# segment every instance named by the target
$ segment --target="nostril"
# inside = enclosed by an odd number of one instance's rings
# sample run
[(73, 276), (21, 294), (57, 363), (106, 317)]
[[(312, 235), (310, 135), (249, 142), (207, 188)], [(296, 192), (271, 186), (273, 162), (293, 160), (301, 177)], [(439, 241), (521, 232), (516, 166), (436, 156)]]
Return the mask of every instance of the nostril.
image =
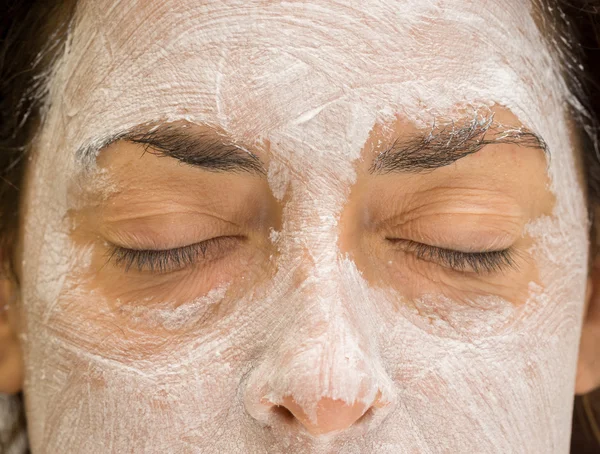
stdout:
[(374, 411), (373, 407), (371, 407), (367, 409), (367, 410), (361, 417), (356, 420), (355, 425), (359, 425), (367, 423), (367, 422), (373, 418)]
[(283, 420), (287, 422), (292, 422), (296, 419), (294, 415), (292, 414), (290, 410), (283, 406), (279, 405), (276, 405), (272, 407), (272, 412)]

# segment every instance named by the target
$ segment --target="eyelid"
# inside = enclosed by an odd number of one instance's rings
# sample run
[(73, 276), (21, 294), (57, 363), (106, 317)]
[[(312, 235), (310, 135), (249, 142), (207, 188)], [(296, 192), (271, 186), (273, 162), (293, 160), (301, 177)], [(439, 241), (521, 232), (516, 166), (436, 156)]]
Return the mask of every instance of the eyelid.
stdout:
[(446, 207), (441, 207), (446, 211), (442, 213), (438, 212), (427, 214), (414, 210), (408, 213), (394, 216), (379, 228), (375, 233), (381, 232), (384, 237), (409, 239), (425, 244), (432, 245), (443, 244), (445, 249), (467, 252), (497, 250), (507, 249), (523, 236), (525, 223), (523, 215), (515, 216), (511, 215), (507, 208), (504, 212), (494, 211), (489, 213), (471, 212), (466, 208), (462, 211), (451, 211)]
[(127, 214), (121, 219), (115, 219), (105, 215), (98, 221), (99, 231), (99, 236), (107, 241), (111, 245), (133, 250), (168, 250), (185, 247), (187, 241), (214, 238), (220, 236), (235, 236), (243, 232), (239, 225), (211, 214), (203, 213), (198, 213), (192, 210), (174, 210), (167, 207), (155, 207), (153, 213), (132, 213)]
[(128, 272), (133, 268), (138, 272), (163, 273), (175, 272), (195, 265), (200, 261), (207, 263), (218, 259), (234, 246), (234, 242), (240, 241), (244, 237), (228, 236), (220, 236), (178, 248), (166, 249), (133, 249), (115, 245), (111, 245), (108, 261)]
[(472, 272), (476, 274), (491, 274), (505, 271), (507, 269), (516, 269), (515, 254), (512, 247), (504, 249), (472, 252), (466, 252), (434, 246), (403, 239), (387, 238), (391, 242), (401, 246), (401, 249), (414, 255), (419, 259), (446, 267), (459, 272), (467, 273)]

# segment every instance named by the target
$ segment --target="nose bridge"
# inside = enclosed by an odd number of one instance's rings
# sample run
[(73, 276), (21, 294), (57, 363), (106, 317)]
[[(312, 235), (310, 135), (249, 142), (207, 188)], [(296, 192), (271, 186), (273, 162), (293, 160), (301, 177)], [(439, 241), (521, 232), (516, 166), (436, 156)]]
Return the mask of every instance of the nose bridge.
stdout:
[(345, 299), (336, 279), (329, 276), (326, 286), (327, 291), (316, 284), (318, 296), (307, 306), (307, 314), (299, 321), (295, 332), (290, 333), (289, 341), (284, 344), (278, 358), (282, 373), (272, 384), (270, 399), (274, 402), (281, 402), (285, 396), (291, 397), (301, 407), (308, 418), (312, 420), (316, 418), (318, 402), (323, 398), (341, 401), (349, 405), (359, 402), (368, 407), (373, 401), (379, 391), (381, 380), (377, 368), (378, 363), (371, 340), (367, 335), (366, 324), (361, 326)]
[(340, 256), (338, 245), (338, 221), (345, 197), (344, 185), (334, 184), (335, 191), (328, 187), (328, 194), (323, 193), (324, 180), (316, 175), (308, 181), (297, 183), (284, 210), (284, 221), (279, 244), (279, 269), (289, 284), (287, 289), (281, 289), (279, 310), (294, 313), (293, 321), (285, 326), (280, 325), (271, 338), (272, 343), (267, 347), (261, 362), (249, 376), (245, 393), (245, 404), (249, 413), (258, 421), (280, 427), (299, 427), (284, 423), (276, 409), (284, 408), (312, 434), (323, 434), (349, 428), (371, 408), (391, 407), (393, 385), (380, 362), (377, 352), (377, 331), (369, 319), (368, 302), (357, 271), (351, 261)]

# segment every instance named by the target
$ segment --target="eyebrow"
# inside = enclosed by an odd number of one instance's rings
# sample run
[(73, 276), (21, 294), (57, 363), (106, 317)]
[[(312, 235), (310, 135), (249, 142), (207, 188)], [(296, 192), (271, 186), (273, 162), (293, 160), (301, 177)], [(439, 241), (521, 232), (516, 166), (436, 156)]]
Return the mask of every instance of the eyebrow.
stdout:
[(125, 141), (143, 146), (144, 152), (159, 156), (175, 158), (183, 163), (206, 170), (216, 172), (226, 172), (249, 173), (264, 176), (266, 172), (260, 158), (246, 147), (231, 138), (224, 132), (210, 126), (172, 123), (166, 124), (150, 124), (140, 125), (98, 141), (81, 148), (77, 153), (78, 158), (86, 167), (92, 164), (101, 150), (118, 141)]
[(545, 154), (549, 154), (546, 142), (537, 134), (524, 127), (507, 127), (493, 122), (493, 116), (484, 119), (478, 118), (460, 125), (454, 123), (439, 127), (433, 126), (429, 132), (396, 139), (391, 146), (377, 156), (374, 160), (369, 170), (372, 174), (385, 174), (398, 172), (407, 173), (418, 173), (431, 171), (441, 167), (447, 166), (466, 156), (476, 153), (487, 145), (512, 144), (524, 147), (542, 150)]

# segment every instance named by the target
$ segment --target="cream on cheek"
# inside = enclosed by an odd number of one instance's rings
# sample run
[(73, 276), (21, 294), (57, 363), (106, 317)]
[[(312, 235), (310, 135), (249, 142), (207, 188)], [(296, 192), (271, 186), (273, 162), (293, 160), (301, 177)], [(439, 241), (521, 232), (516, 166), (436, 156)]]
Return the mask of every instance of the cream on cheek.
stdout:
[[(38, 145), (43, 151), (34, 163), (25, 238), (23, 338), (28, 365), (26, 391), (32, 452), (108, 452), (147, 451), (262, 452), (265, 448), (313, 453), (344, 449), (350, 452), (523, 452), (566, 452), (569, 440), (570, 410), (585, 277), (586, 219), (562, 107), (567, 93), (561, 78), (531, 18), (518, 1), (459, 1), (450, 6), (433, 2), (390, 2), (331, 3), (201, 2), (197, 1), (83, 2), (66, 54), (51, 77), (49, 111)], [(268, 139), (273, 154), (268, 179), (276, 197), (287, 197), (282, 231), (275, 235), (280, 254), (274, 279), (233, 302), (235, 309), (209, 328), (197, 327), (192, 336), (178, 337), (178, 313), (155, 312), (135, 323), (167, 324), (174, 335), (167, 340), (112, 312), (101, 291), (84, 292), (75, 275), (87, 266), (88, 251), (74, 249), (69, 237), (67, 184), (82, 169), (74, 151), (141, 122), (181, 120), (218, 125), (238, 138)], [(510, 109), (524, 124), (545, 138), (552, 153), (549, 170), (556, 201), (554, 216), (531, 223), (541, 283), (531, 285), (529, 301), (521, 307), (490, 297), (471, 311), (434, 295), (420, 303), (420, 315), (410, 311), (399, 294), (371, 289), (351, 261), (338, 251), (338, 220), (355, 178), (354, 165), (373, 125), (399, 114), (425, 125), (458, 107), (482, 108), (492, 100)], [(290, 395), (314, 423), (320, 397), (378, 406), (360, 426), (367, 434), (356, 440), (352, 430), (318, 442), (287, 427), (268, 406), (281, 403)]]

